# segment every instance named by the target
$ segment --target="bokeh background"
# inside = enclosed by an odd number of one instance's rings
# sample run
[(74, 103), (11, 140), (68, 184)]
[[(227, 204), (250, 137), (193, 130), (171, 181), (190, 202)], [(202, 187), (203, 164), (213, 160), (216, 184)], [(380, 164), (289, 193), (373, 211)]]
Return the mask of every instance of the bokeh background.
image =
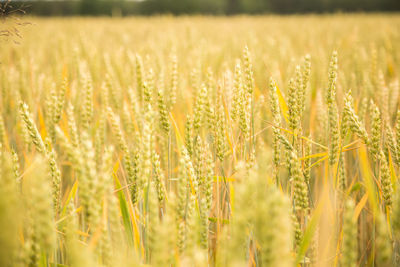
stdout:
[(35, 15), (48, 16), (71, 16), (80, 15), (103, 16), (151, 15), (164, 14), (171, 14), (175, 15), (190, 14), (223, 15), (250, 14), (288, 14), (346, 12), (393, 12), (400, 11), (400, 0), (43, 0), (35, 1), (31, 0), (17, 1), (13, 0), (14, 5), (23, 5), (28, 13)]

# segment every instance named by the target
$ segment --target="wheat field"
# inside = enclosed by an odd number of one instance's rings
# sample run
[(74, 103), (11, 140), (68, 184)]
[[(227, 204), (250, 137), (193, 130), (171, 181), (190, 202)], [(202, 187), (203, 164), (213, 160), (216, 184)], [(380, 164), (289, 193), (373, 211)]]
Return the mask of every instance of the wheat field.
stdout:
[(22, 18), (30, 24), (18, 25), (5, 21), (3, 27), (17, 27), (20, 35), (2, 39), (0, 57), (0, 266), (274, 266), (400, 266), (400, 192), (398, 177), (400, 173), (400, 16), (394, 14), (338, 15), (205, 17), (97, 18)]

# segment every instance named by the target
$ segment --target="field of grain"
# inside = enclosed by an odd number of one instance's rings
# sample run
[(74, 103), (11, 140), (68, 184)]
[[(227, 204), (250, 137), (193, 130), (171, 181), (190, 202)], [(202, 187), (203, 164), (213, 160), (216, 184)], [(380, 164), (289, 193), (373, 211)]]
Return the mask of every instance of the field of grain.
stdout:
[(0, 71), (0, 266), (183, 266), (398, 266), (400, 262), (400, 156), (400, 15), (360, 15), (237, 17), (164, 17), (115, 19), (105, 18), (24, 18), (28, 25), (16, 25), (6, 21), (4, 27), (18, 27), (21, 36), (1, 39)]

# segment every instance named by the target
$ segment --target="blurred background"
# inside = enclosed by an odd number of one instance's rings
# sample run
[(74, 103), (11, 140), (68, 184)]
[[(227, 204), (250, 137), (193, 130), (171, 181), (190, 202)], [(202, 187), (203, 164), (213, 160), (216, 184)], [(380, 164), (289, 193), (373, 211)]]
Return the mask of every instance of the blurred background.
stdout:
[[(165, 14), (181, 15), (186, 14), (225, 15), (250, 14), (269, 14), (273, 13), (280, 14), (321, 13), (342, 12), (391, 12), (400, 11), (400, 0), (36, 0), (12, 0), (14, 7), (22, 5), (28, 14), (44, 16), (72, 16), (76, 15), (109, 16), (144, 15)], [(6, 3), (4, 0), (0, 0), (0, 2)]]

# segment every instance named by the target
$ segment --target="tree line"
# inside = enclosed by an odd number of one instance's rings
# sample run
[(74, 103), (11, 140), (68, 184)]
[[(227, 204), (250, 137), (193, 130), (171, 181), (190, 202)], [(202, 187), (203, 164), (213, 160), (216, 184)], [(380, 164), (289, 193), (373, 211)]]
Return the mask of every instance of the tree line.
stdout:
[(375, 12), (400, 11), (400, 0), (144, 0), (138, 1), (116, 0), (83, 0), (75, 1), (71, 0), (51, 1), (40, 0), (36, 1), (31, 1), (25, 0), (25, 2), (18, 1), (18, 4), (25, 4), (27, 13), (35, 15), (49, 16), (54, 15), (62, 16), (75, 15), (113, 15), (117, 16), (136, 15), (171, 14), (175, 15), (192, 14), (227, 15), (242, 14), (266, 14), (273, 13), (282, 14), (305, 13), (355, 12)]

